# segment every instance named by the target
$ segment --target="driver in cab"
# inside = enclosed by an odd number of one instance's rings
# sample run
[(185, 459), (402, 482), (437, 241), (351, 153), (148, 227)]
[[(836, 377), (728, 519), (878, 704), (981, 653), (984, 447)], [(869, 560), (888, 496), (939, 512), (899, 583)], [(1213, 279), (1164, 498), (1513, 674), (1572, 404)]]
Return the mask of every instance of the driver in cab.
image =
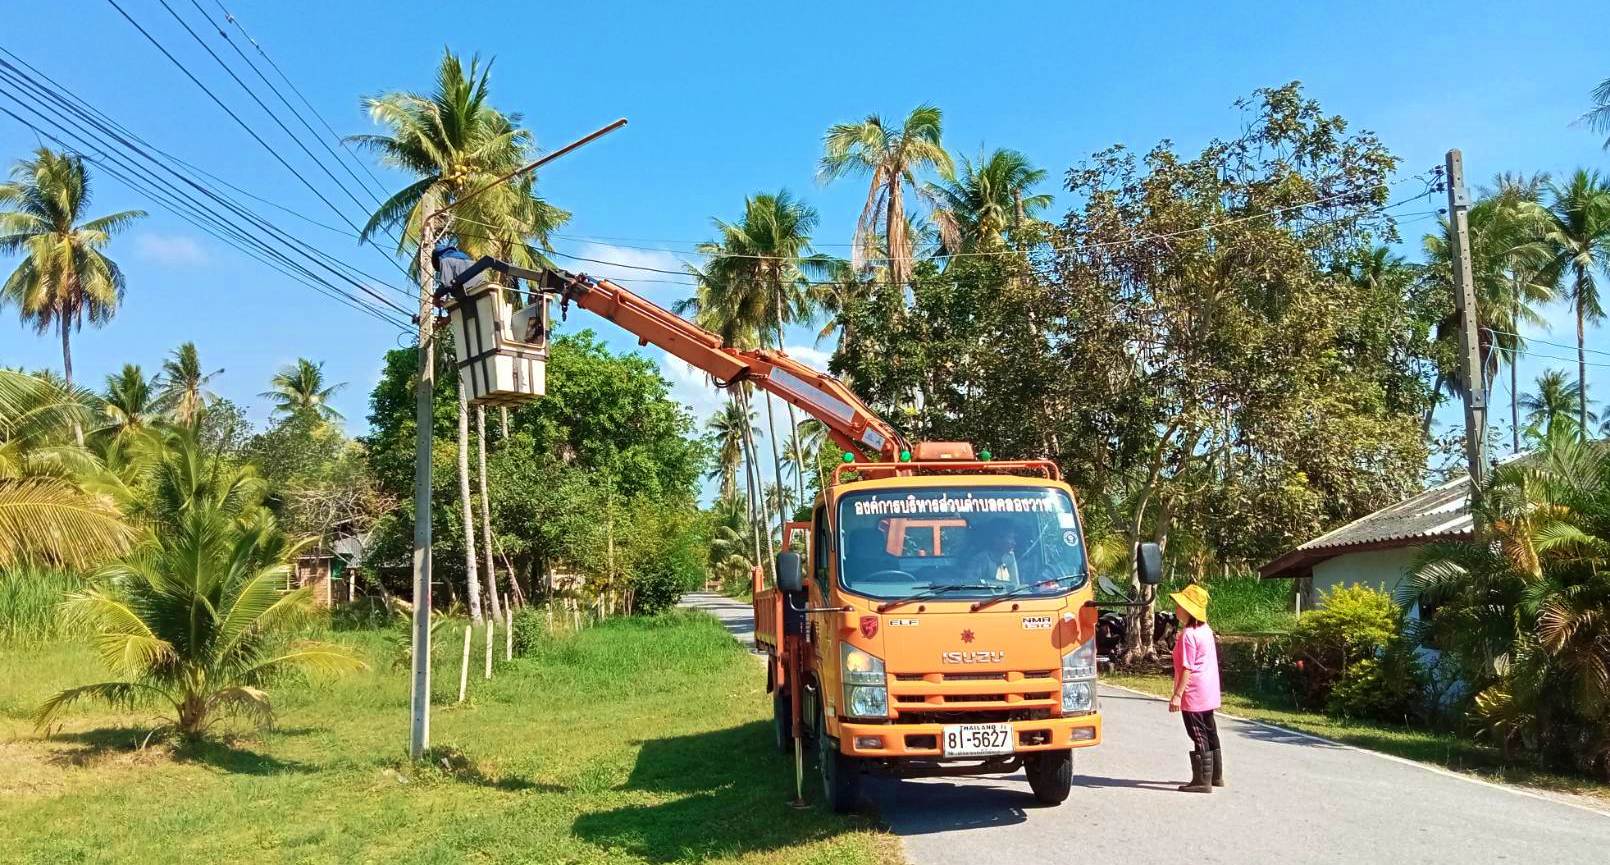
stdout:
[(983, 523), (973, 531), (979, 542), (978, 551), (969, 559), (966, 569), (968, 576), (982, 583), (1011, 587), (1019, 586), (1019, 573), (1017, 557), (1017, 540), (1016, 528), (1007, 521), (997, 520)]

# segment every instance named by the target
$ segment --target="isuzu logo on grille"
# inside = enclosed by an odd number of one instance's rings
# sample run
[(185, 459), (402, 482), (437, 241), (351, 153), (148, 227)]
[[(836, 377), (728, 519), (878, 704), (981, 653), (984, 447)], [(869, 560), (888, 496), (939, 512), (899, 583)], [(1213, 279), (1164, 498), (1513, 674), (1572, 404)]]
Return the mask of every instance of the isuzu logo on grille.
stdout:
[(943, 652), (941, 656), (942, 662), (955, 664), (990, 663), (1004, 663), (1004, 651), (980, 650), (978, 651), (959, 651)]

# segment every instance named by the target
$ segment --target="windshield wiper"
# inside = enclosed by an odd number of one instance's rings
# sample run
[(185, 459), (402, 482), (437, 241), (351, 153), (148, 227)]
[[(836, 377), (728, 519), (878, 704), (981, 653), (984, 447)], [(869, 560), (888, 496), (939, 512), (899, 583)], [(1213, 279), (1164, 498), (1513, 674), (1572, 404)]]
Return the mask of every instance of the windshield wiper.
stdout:
[(1046, 583), (1060, 584), (1066, 581), (1077, 579), (1085, 576), (1083, 572), (1060, 577), (1053, 580), (1044, 580), (1034, 583), (1026, 584), (1005, 593), (986, 599), (977, 602), (972, 605), (971, 610), (975, 612), (998, 602), (1017, 597), (1026, 596), (1031, 590), (1038, 591)]
[(949, 584), (933, 587), (921, 592), (905, 597), (884, 602), (877, 607), (877, 612), (882, 613), (897, 606), (916, 601), (928, 599), (954, 591), (979, 589), (981, 587), (974, 585)]

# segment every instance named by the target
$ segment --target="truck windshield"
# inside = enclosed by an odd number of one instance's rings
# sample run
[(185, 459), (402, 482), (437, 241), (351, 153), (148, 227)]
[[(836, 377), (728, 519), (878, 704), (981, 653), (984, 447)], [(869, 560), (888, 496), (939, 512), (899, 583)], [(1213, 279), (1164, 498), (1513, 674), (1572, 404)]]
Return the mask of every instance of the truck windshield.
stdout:
[(1055, 488), (1004, 487), (925, 488), (847, 494), (838, 502), (840, 584), (845, 590), (880, 599), (904, 598), (932, 593), (937, 597), (991, 597), (1008, 593), (1028, 597), (1057, 595), (1081, 587), (1087, 578), (1082, 533), (1069, 495)]

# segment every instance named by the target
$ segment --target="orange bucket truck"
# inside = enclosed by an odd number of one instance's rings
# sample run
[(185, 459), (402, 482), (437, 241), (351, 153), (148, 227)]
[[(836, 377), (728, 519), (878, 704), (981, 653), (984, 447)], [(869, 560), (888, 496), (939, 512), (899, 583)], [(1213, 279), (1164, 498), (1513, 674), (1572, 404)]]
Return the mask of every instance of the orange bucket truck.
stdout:
[[(1050, 460), (996, 460), (960, 442), (908, 442), (839, 381), (771, 349), (734, 349), (712, 334), (612, 282), (554, 269), (530, 270), (483, 258), (444, 289), (444, 295), (488, 269), (526, 280), (536, 304), (553, 297), (593, 312), (710, 375), (719, 388), (746, 383), (786, 400), (821, 421), (845, 453), (805, 521), (787, 523), (770, 581), (759, 567), (752, 574), (757, 645), (765, 652), (778, 748), (795, 752), (814, 751), (825, 801), (836, 811), (852, 808), (861, 776), (871, 771), (909, 777), (1025, 772), (1034, 796), (1048, 804), (1061, 803), (1070, 793), (1073, 750), (1101, 744), (1102, 719), (1098, 692), (1094, 592), (1076, 495)], [(1154, 585), (1161, 579), (1161, 555), (1155, 544), (1139, 544), (1134, 559), (1140, 581)]]

